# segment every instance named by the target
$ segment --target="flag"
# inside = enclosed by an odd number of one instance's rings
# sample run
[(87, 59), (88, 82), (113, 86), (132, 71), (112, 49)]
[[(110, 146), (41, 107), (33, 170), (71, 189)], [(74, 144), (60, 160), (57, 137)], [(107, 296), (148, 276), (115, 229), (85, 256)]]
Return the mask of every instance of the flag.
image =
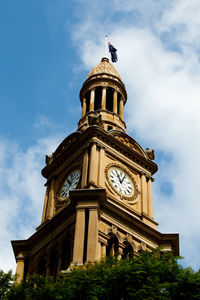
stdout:
[(109, 51), (111, 54), (111, 58), (112, 62), (117, 62), (118, 58), (117, 57), (117, 52), (116, 54), (117, 49), (112, 45), (109, 43), (108, 44)]

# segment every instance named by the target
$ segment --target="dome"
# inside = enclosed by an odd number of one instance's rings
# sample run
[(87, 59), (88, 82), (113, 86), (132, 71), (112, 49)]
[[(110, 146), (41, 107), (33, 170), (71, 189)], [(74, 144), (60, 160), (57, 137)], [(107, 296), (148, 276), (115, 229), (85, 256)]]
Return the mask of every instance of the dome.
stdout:
[(121, 78), (119, 74), (111, 63), (110, 63), (108, 58), (104, 57), (105, 58), (102, 58), (101, 62), (95, 67), (90, 71), (87, 77), (88, 78), (94, 75), (101, 74), (105, 74), (105, 73), (118, 77), (121, 81)]

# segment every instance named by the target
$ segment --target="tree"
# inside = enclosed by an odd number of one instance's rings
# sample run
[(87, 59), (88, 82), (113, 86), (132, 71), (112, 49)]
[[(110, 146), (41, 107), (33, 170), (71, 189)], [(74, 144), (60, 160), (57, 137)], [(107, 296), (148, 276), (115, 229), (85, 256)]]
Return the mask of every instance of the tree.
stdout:
[(178, 264), (178, 258), (174, 257), (169, 253), (164, 253), (157, 250), (152, 252), (143, 252), (140, 256), (125, 260), (118, 260), (117, 257), (112, 257), (93, 264), (88, 264), (81, 267), (73, 267), (69, 273), (59, 275), (55, 283), (52, 278), (46, 278), (38, 275), (30, 276), (26, 281), (19, 285), (12, 287), (7, 298), (11, 300), (20, 299), (20, 300), (27, 299), (67, 299), (71, 300), (75, 299), (104, 300), (108, 299), (123, 300), (135, 299), (139, 300), (150, 299), (156, 300), (157, 299), (177, 300), (182, 299), (200, 299), (200, 271), (195, 272), (190, 268), (185, 269)]
[(13, 281), (14, 277), (12, 275), (12, 271), (10, 271), (7, 273), (6, 273), (1, 270), (0, 271), (0, 299), (4, 299), (5, 296), (9, 290), (13, 283)]

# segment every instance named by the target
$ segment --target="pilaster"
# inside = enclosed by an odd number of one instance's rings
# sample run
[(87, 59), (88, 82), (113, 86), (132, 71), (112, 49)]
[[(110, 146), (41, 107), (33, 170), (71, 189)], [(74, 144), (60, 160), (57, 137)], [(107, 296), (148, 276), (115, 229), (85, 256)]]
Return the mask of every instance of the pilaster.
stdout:
[(16, 258), (17, 261), (16, 274), (15, 284), (20, 284), (21, 282), (24, 278), (24, 259), (25, 259), (23, 254), (21, 253), (20, 252)]
[(76, 209), (76, 218), (75, 233), (74, 240), (73, 259), (73, 264), (77, 264), (82, 265), (83, 263), (84, 246), (85, 232), (85, 208), (80, 207), (82, 206), (77, 206)]
[(93, 262), (96, 260), (97, 260), (98, 234), (98, 206), (96, 205), (92, 207), (89, 207), (89, 218), (88, 231), (87, 250), (87, 262)]

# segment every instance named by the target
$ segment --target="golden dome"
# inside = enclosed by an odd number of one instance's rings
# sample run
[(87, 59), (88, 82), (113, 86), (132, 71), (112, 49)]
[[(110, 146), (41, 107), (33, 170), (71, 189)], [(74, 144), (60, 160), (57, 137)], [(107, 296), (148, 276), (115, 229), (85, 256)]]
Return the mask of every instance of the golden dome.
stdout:
[(110, 63), (108, 58), (104, 57), (99, 64), (90, 71), (87, 77), (88, 78), (94, 75), (106, 73), (117, 77), (121, 80), (121, 78), (119, 74), (111, 63)]

